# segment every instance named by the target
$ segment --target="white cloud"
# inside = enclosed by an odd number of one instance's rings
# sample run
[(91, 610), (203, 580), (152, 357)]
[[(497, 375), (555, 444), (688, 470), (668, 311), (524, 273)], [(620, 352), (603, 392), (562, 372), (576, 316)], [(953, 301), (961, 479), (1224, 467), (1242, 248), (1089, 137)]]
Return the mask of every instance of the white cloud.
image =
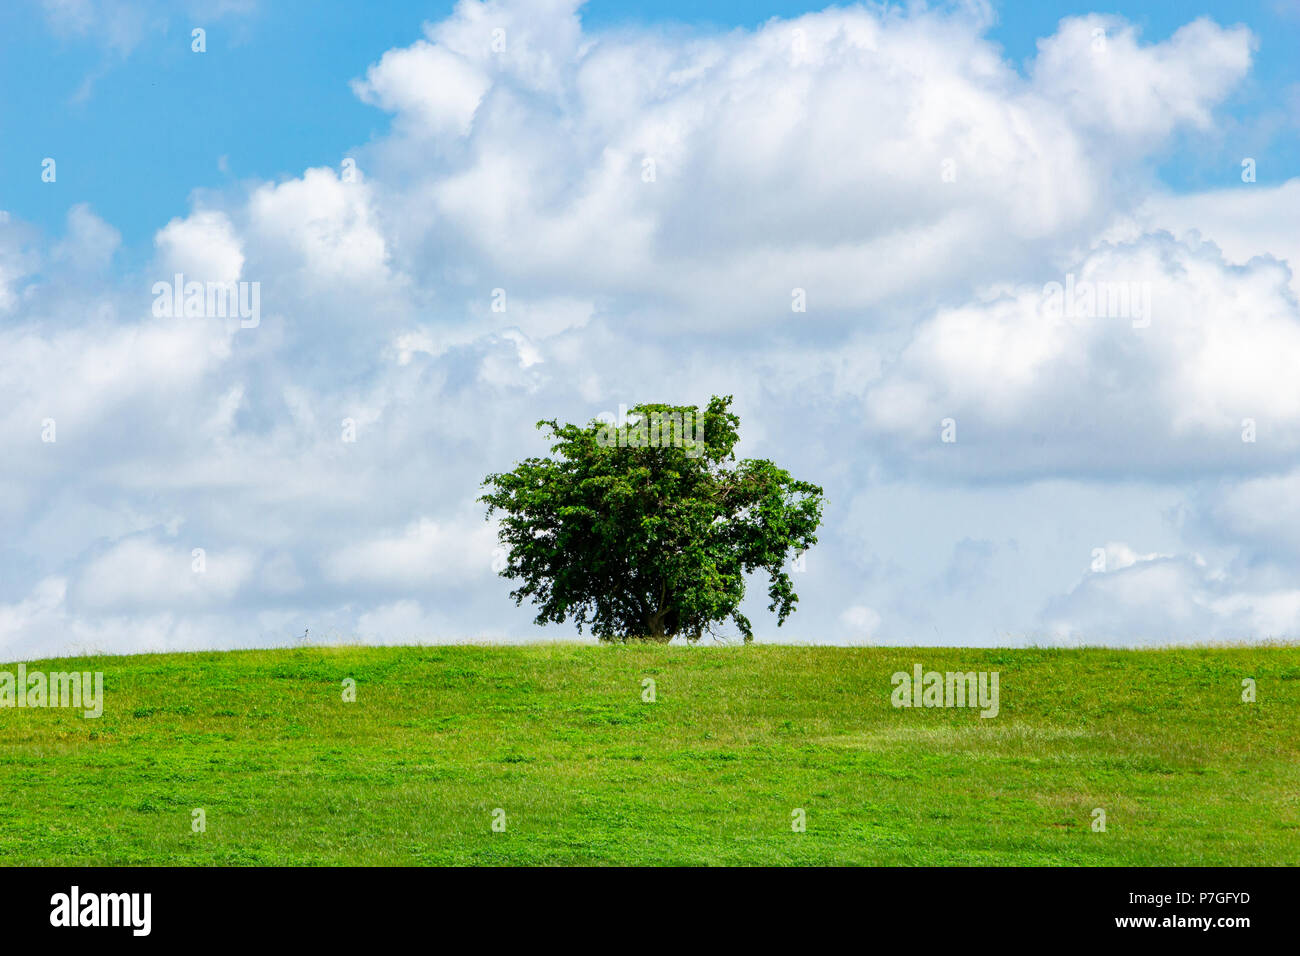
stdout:
[(1047, 638), (1055, 642), (1074, 644), (1159, 644), (1198, 641), (1256, 641), (1268, 639), (1300, 639), (1300, 589), (1283, 589), (1261, 592), (1249, 589), (1194, 555), (1149, 555), (1114, 570), (1086, 575), (1069, 594), (1050, 601), (1042, 616)]
[[(788, 322), (792, 288), (808, 289), (810, 317), (822, 324), (862, 320), (861, 309), (969, 293), (993, 276), (1020, 276), (1083, 239), (1112, 212), (1117, 167), (1157, 153), (1175, 128), (1202, 124), (1250, 65), (1250, 34), (1200, 21), (1161, 43), (1140, 46), (1133, 28), (1116, 29), (1099, 82), (1073, 86), (1079, 60), (1091, 57), (1089, 21), (1068, 20), (1044, 45), (1028, 81), (1002, 61), (977, 20), (921, 12), (908, 16), (860, 9), (834, 10), (719, 36), (673, 41), (653, 32), (624, 31), (577, 44), (566, 28), (495, 55), (488, 51), (489, 24), (518, 15), (516, 6), (467, 4), (406, 52), (418, 60), (447, 45), (448, 55), (483, 65), (492, 87), (477, 102), (472, 135), (463, 148), (431, 155), (418, 139), (439, 134), (443, 121), (398, 98), (384, 104), (399, 115), (398, 135), (374, 151), (388, 218), (415, 248), (436, 247), (447, 269), (478, 269), (496, 286), (545, 285), (564, 275), (568, 293), (622, 297), (662, 305), (660, 320), (691, 328), (695, 314), (707, 314), (714, 330)], [(523, 61), (559, 64), (542, 80)], [(805, 51), (795, 55), (795, 30)]]
[(873, 609), (864, 605), (854, 605), (842, 612), (839, 619), (841, 625), (851, 639), (858, 640), (868, 640), (874, 637), (881, 623), (881, 616)]
[[(1110, 290), (1128, 291), (1134, 303), (1149, 296), (1150, 307), (1113, 310), (1121, 314), (1063, 315), (1043, 285), (995, 289), (984, 300), (941, 311), (919, 326), (895, 363), (889, 365), (865, 399), (867, 420), (935, 471), (1007, 475), (1137, 473), (1159, 476), (1178, 470), (1237, 472), (1276, 467), (1300, 454), (1300, 390), (1294, 389), (1294, 370), (1300, 362), (1300, 312), (1288, 290), (1289, 270), (1272, 259), (1257, 259), (1240, 268), (1227, 264), (1213, 245), (1181, 243), (1157, 234), (1122, 245), (1104, 244), (1051, 281), (1095, 290), (1099, 304)], [(943, 443), (940, 422), (955, 419), (957, 442)], [(1266, 440), (1243, 441), (1249, 419)]]
[(1183, 26), (1163, 43), (1141, 46), (1137, 27), (1115, 17), (1096, 14), (1063, 20), (1056, 34), (1039, 42), (1039, 53), (1031, 72), (1037, 85), (1052, 98), (1067, 105), (1073, 120), (1147, 147), (1151, 138), (1163, 136), (1182, 122), (1202, 129), (1211, 125), (1211, 105), (1221, 100), (1244, 76), (1251, 63), (1254, 38), (1244, 24), (1224, 29), (1205, 17)]
[(27, 247), (29, 229), (15, 220), (8, 212), (0, 210), (0, 313), (10, 310), (18, 303), (18, 282), (31, 273), (35, 263), (34, 257)]
[(343, 547), (327, 558), (325, 566), (327, 575), (337, 583), (366, 585), (386, 589), (434, 586), (448, 587), (490, 573), (495, 539), (494, 531), (482, 521), (465, 520), (453, 525), (422, 517), (408, 526), (400, 534), (374, 538)]
[(169, 282), (173, 273), (183, 273), (189, 281), (230, 283), (239, 280), (245, 260), (241, 244), (228, 217), (222, 211), (200, 210), (183, 219), (173, 218), (155, 237), (161, 267)]
[(406, 599), (379, 606), (360, 615), (357, 620), (356, 636), (365, 643), (383, 645), (415, 643), (420, 644), (450, 644), (511, 641), (511, 636), (498, 630), (476, 627), (466, 622), (453, 620), (446, 615), (425, 609), (418, 601)]
[[(1123, 542), (1108, 542), (1098, 555), (1094, 553), (1094, 563), (1100, 565), (1092, 569), (1097, 573), (1106, 573), (1121, 570), (1142, 562), (1147, 562), (1174, 557), (1174, 555), (1153, 552), (1144, 554), (1139, 554)], [(1203, 560), (1193, 556), (1193, 561), (1200, 566), (1204, 564)]]
[(90, 609), (130, 610), (168, 608), (181, 611), (229, 601), (250, 579), (255, 561), (249, 554), (237, 551), (214, 551), (197, 556), (192, 549), (136, 537), (119, 542), (106, 552), (88, 563), (72, 591), (78, 605)]
[(363, 101), (390, 111), (410, 115), (413, 122), (432, 133), (467, 133), (476, 110), (491, 81), (484, 72), (454, 53), (424, 41), (418, 41), (414, 46), (385, 53), (380, 62), (369, 69), (364, 81), (354, 81), (353, 89)]
[(1277, 561), (1295, 565), (1300, 564), (1300, 468), (1280, 475), (1266, 475), (1214, 486), (1198, 502), (1200, 515), (1219, 539), (1241, 543), (1258, 555), (1268, 555)]
[(1160, 194), (1146, 200), (1133, 218), (1132, 229), (1151, 231), (1165, 229), (1180, 237), (1208, 240), (1216, 244), (1232, 264), (1244, 265), (1257, 256), (1271, 256), (1286, 262), (1291, 270), (1291, 291), (1300, 298), (1300, 232), (1293, 226), (1300, 218), (1300, 178), (1294, 178), (1279, 186), (1273, 187), (1242, 183), (1228, 189), (1181, 196)]
[(29, 596), (11, 605), (0, 604), (0, 653), (7, 658), (27, 654), (42, 633), (48, 631), (48, 622), (59, 623), (59, 616), (65, 598), (67, 583), (62, 577), (49, 577), (38, 582)]
[(369, 188), (364, 181), (346, 182), (328, 168), (309, 168), (301, 178), (257, 188), (248, 205), (249, 227), (259, 245), (261, 270), (289, 271), (298, 282), (325, 289), (342, 283), (371, 286), (390, 280), (386, 242), (371, 209)]
[(117, 230), (94, 214), (87, 203), (77, 203), (68, 212), (68, 228), (66, 237), (52, 248), (52, 259), (61, 268), (76, 272), (98, 272), (107, 269), (121, 244), (121, 236)]

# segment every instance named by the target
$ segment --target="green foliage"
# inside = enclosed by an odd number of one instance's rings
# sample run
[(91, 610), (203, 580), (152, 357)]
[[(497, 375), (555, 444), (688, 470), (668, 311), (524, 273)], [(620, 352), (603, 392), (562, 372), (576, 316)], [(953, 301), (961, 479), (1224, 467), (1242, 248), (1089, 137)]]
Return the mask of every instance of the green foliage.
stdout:
[(488, 517), (500, 512), (500, 539), (509, 554), (502, 576), (522, 582), (511, 594), (517, 605), (528, 599), (538, 605), (537, 624), (562, 623), (570, 618), (606, 642), (640, 638), (664, 643), (679, 635), (695, 642), (716, 623), (732, 618), (747, 641), (752, 640), (752, 626), (740, 609), (747, 573), (767, 574), (769, 606), (782, 624), (799, 601), (785, 567), (788, 557), (814, 545), (822, 511), (822, 488), (794, 478), (769, 460), (735, 460), (739, 418), (728, 410), (732, 397), (714, 397), (703, 412), (690, 406), (636, 405), (624, 430), (594, 420), (587, 427), (544, 420), (537, 427), (549, 429), (554, 457), (527, 459), (510, 472), (490, 475), (483, 482)]

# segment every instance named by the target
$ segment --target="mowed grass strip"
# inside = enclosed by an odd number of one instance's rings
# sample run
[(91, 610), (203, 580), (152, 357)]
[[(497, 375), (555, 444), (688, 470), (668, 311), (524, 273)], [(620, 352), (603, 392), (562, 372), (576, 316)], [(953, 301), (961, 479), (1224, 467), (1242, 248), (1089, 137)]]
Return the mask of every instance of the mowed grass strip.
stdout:
[[(663, 864), (1294, 865), (1300, 861), (1300, 648), (1292, 646), (1168, 650), (600, 646), (548, 644), (525, 646), (342, 647), (28, 661), (27, 671), (103, 671), (106, 702), (98, 720), (62, 709), (0, 709), (0, 857), (7, 865)], [(938, 671), (999, 671), (1000, 714), (985, 720), (977, 709), (893, 708), (891, 675), (917, 664)], [(1257, 702), (1242, 703), (1242, 679), (1256, 680)], [(206, 832), (192, 832), (192, 810), (206, 813)], [(1095, 808), (1106, 810), (1106, 832), (1092, 831)], [(342, 700), (346, 678), (356, 680), (356, 702)], [(642, 702), (645, 679), (655, 681), (655, 703)], [(806, 832), (791, 829), (796, 808), (806, 815)], [(505, 810), (505, 832), (492, 830), (496, 809)]]

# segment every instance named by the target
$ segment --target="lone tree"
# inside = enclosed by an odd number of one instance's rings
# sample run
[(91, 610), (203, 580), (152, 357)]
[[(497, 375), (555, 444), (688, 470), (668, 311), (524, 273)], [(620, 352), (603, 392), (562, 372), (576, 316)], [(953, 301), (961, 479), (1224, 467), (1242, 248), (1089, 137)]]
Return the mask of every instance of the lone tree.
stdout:
[(799, 601), (785, 567), (788, 556), (800, 554), (815, 543), (822, 510), (822, 488), (796, 479), (769, 460), (735, 460), (739, 418), (728, 410), (732, 399), (714, 397), (702, 413), (690, 406), (638, 405), (621, 426), (595, 421), (584, 427), (545, 419), (536, 425), (551, 432), (553, 457), (527, 459), (508, 473), (488, 475), (483, 484), (487, 518), (500, 511), (500, 539), (509, 555), (501, 576), (522, 582), (511, 594), (519, 606), (526, 597), (539, 606), (536, 623), (562, 623), (570, 617), (606, 642), (642, 639), (665, 643), (680, 634), (692, 642), (730, 615), (748, 643), (753, 637), (749, 620), (739, 611), (747, 573), (762, 571), (768, 575), (769, 610), (777, 612), (779, 626)]

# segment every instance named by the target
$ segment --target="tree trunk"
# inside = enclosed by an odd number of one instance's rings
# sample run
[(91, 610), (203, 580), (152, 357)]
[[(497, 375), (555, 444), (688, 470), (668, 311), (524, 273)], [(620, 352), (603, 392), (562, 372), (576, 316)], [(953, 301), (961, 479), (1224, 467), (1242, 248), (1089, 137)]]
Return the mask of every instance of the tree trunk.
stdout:
[(666, 633), (663, 623), (663, 619), (667, 614), (667, 609), (662, 608), (647, 620), (647, 632), (645, 636), (646, 640), (658, 643), (667, 643), (671, 641), (673, 635)]
[(666, 599), (666, 582), (661, 582), (661, 591), (658, 609), (647, 619), (647, 633), (644, 639), (658, 643), (667, 643), (671, 641), (673, 635), (665, 633), (664, 620), (670, 611)]

